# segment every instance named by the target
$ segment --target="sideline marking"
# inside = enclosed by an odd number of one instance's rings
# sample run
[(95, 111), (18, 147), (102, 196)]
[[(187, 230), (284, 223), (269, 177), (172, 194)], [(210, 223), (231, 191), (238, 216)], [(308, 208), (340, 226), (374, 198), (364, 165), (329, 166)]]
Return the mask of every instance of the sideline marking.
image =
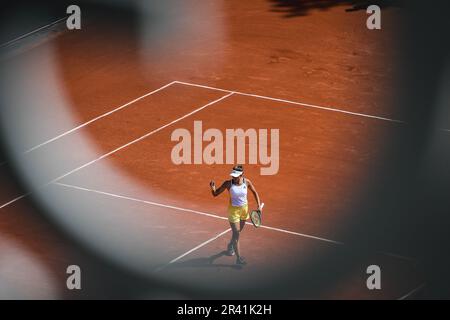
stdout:
[(40, 144), (33, 147), (25, 151), (24, 154), (26, 154), (35, 150), (62, 137), (67, 135), (84, 127), (100, 119), (110, 115), (138, 101), (143, 99), (164, 89), (170, 86), (176, 82), (174, 81), (150, 92), (139, 97), (123, 105), (103, 114), (92, 119), (84, 123), (65, 132)]
[(69, 17), (63, 17), (53, 22), (48, 24), (41, 27), (16, 38), (8, 41), (2, 44), (0, 44), (0, 48), (3, 48), (8, 46), (22, 39), (27, 37), (44, 29), (52, 26), (62, 21), (67, 19)]
[(408, 293), (401, 297), (396, 300), (403, 300), (407, 299), (407, 298), (423, 288), (424, 286), (425, 288), (426, 283), (424, 283), (422, 284)]
[(190, 250), (175, 258), (166, 264), (162, 266), (155, 269), (154, 271), (156, 272), (160, 272), (171, 264), (179, 260), (193, 252), (197, 250), (215, 240), (224, 235), (230, 231), (231, 231), (231, 228), (228, 228), (228, 229), (220, 233), (213, 237), (202, 243)]
[[(233, 92), (228, 94), (208, 103), (205, 105), (192, 111), (191, 112), (168, 123), (140, 137), (107, 153), (76, 168), (48, 182), (40, 186), (39, 188), (43, 188), (55, 182), (86, 167), (107, 157), (119, 151), (156, 133), (175, 123), (180, 121), (208, 107), (220, 101), (225, 99), (234, 94)], [(0, 210), (8, 205), (29, 195), (31, 193), (27, 193), (16, 198), (12, 200), (7, 203), (0, 206)]]

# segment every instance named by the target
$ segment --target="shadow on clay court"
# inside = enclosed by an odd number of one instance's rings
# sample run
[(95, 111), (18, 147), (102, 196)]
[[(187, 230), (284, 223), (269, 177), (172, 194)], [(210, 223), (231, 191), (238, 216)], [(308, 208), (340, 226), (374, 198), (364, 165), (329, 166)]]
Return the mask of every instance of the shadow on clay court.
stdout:
[(394, 6), (398, 7), (401, 6), (404, 0), (374, 0), (370, 1), (364, 0), (297, 0), (268, 0), (272, 3), (272, 7), (271, 11), (285, 13), (284, 17), (288, 18), (307, 15), (311, 10), (326, 10), (335, 6), (344, 5), (350, 6), (344, 10), (348, 12), (352, 11), (366, 10), (369, 5), (377, 5), (383, 8)]
[[(177, 263), (170, 264), (166, 269), (187, 268), (191, 267), (210, 268), (228, 268), (237, 270), (242, 269), (242, 266), (234, 264), (236, 258), (228, 256), (227, 251), (222, 251), (214, 255), (208, 257), (196, 258)], [(229, 264), (221, 263), (214, 263), (214, 261), (225, 256), (231, 259)]]

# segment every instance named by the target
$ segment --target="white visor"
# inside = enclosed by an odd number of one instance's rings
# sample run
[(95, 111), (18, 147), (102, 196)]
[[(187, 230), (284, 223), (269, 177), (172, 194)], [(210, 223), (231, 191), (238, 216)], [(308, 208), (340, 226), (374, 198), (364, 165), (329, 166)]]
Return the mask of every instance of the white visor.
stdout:
[(230, 176), (234, 177), (238, 177), (243, 174), (243, 171), (233, 170), (230, 174)]

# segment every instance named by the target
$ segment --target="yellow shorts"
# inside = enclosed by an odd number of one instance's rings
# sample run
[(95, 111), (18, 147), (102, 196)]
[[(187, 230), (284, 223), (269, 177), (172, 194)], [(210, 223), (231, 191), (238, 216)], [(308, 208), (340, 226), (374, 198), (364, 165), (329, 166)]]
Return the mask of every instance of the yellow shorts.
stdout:
[(248, 204), (246, 204), (246, 205), (238, 207), (230, 205), (229, 204), (228, 211), (228, 218), (229, 222), (234, 223), (239, 222), (240, 220), (244, 221), (248, 219), (249, 217), (248, 208)]

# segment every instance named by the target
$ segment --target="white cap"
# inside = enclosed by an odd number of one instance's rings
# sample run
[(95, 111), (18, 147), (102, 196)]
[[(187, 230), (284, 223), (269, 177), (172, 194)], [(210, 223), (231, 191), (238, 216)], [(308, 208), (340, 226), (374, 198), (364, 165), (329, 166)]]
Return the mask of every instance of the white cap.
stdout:
[(230, 176), (234, 177), (238, 177), (243, 174), (243, 171), (236, 170), (232, 170), (232, 173), (231, 171)]

